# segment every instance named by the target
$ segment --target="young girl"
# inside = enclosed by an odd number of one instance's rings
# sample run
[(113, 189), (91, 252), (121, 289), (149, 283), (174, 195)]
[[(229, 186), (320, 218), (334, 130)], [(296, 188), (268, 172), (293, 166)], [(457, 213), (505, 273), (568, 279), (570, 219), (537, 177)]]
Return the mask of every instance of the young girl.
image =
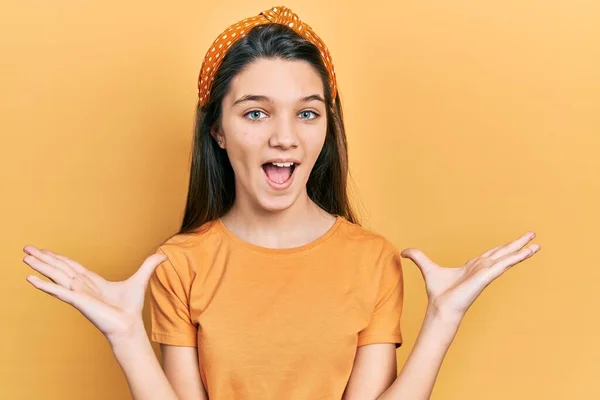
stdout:
[[(181, 230), (147, 259), (133, 276), (122, 282), (110, 282), (67, 257), (26, 245), (24, 262), (53, 281), (48, 282), (31, 275), (26, 279), (34, 286), (77, 308), (106, 336), (137, 400), (161, 399), (429, 399), (440, 365), (468, 308), (487, 285), (513, 265), (536, 253), (541, 247), (528, 244), (534, 236), (532, 231), (505, 245), (494, 247), (458, 268), (441, 268), (416, 249), (405, 249), (401, 255), (414, 261), (424, 276), (429, 301), (426, 316), (415, 345), (399, 375), (396, 370), (396, 350), (402, 343), (400, 323), (403, 301), (403, 283), (399, 251), (384, 238), (359, 226), (346, 195), (348, 159), (341, 105), (332, 60), (324, 43), (295, 13), (284, 7), (275, 7), (225, 29), (206, 54), (199, 78), (199, 103), (188, 197)], [(157, 361), (144, 328), (141, 312), (148, 284), (151, 292), (151, 339), (162, 344), (163, 368)]]

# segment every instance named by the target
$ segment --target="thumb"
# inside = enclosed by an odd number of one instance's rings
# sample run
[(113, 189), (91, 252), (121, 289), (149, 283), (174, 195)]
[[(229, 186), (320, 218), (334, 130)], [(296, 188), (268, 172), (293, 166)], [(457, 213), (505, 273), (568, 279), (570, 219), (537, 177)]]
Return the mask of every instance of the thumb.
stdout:
[(145, 260), (140, 267), (128, 280), (137, 281), (142, 283), (146, 286), (150, 278), (156, 269), (160, 264), (168, 259), (167, 255), (157, 253), (149, 256)]
[(422, 273), (423, 277), (431, 270), (437, 265), (425, 255), (421, 250), (414, 248), (408, 248), (401, 251), (401, 257), (410, 259), (415, 263)]

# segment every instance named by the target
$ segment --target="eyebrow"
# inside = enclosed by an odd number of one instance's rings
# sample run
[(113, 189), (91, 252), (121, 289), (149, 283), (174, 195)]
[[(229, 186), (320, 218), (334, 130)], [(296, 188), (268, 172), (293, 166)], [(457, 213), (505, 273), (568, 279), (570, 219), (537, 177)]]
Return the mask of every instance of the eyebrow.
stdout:
[[(273, 99), (267, 96), (263, 95), (255, 95), (249, 94), (241, 97), (234, 102), (231, 106), (234, 106), (243, 102), (250, 101), (264, 102), (273, 103)], [(312, 95), (306, 96), (299, 99), (300, 102), (319, 101), (325, 103), (323, 97), (318, 94), (314, 94)]]

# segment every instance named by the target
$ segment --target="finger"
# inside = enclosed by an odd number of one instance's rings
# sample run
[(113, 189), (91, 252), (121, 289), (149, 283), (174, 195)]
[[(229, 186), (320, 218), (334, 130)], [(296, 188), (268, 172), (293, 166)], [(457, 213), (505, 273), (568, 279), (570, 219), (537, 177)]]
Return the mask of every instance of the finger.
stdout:
[(86, 272), (90, 272), (87, 269), (77, 262), (63, 255), (55, 253), (51, 251), (46, 249), (45, 251), (56, 258), (62, 261), (68, 265), (76, 272), (80, 274), (86, 274)]
[(34, 275), (30, 275), (25, 279), (35, 287), (40, 290), (49, 294), (69, 304), (74, 305), (76, 302), (76, 294), (68, 289), (64, 287), (51, 282), (46, 281)]
[(57, 268), (61, 269), (65, 274), (73, 279), (75, 277), (79, 274), (68, 264), (58, 258), (50, 251), (46, 249), (40, 249), (41, 252), (49, 257), (48, 260), (51, 260), (53, 265)]
[(128, 280), (137, 280), (141, 282), (146, 285), (154, 271), (160, 264), (168, 259), (167, 255), (156, 253), (146, 258), (141, 266), (135, 274), (131, 276)]
[(49, 294), (54, 297), (66, 303), (71, 305), (87, 317), (94, 306), (90, 297), (81, 293), (75, 291), (71, 291), (61, 286), (44, 280), (34, 275), (29, 275), (26, 280), (39, 290)]
[(38, 258), (31, 255), (28, 255), (23, 258), (23, 261), (27, 264), (33, 269), (39, 272), (50, 279), (54, 282), (66, 288), (70, 287), (71, 278), (65, 274), (65, 272), (51, 265), (49, 265), (38, 259)]
[(56, 268), (63, 271), (65, 275), (71, 278), (76, 275), (73, 269), (67, 264), (63, 261), (56, 258), (51, 254), (49, 254), (47, 250), (39, 249), (34, 246), (26, 246), (23, 250), (28, 254), (37, 258), (43, 262)]
[(501, 245), (488, 250), (480, 255), (480, 257), (488, 257), (495, 251), (501, 248), (503, 246)]
[[(64, 271), (66, 275), (70, 277), (73, 281), (76, 278), (86, 283), (86, 285), (94, 291), (103, 286), (105, 280), (100, 275), (88, 270), (80, 264), (72, 260), (67, 257), (53, 252), (47, 249), (38, 249), (33, 246), (25, 246), (24, 251), (31, 254), (37, 254), (38, 251), (46, 255), (46, 260), (52, 262), (55, 267)], [(40, 255), (40, 259), (44, 257)]]
[(88, 278), (94, 285), (101, 286), (105, 282), (104, 278), (96, 273), (86, 268), (82, 265), (76, 261), (69, 258), (63, 255), (55, 253), (49, 250), (44, 250), (49, 253), (55, 257), (69, 265), (75, 272)]
[(528, 232), (523, 235), (514, 241), (502, 246), (498, 249), (490, 254), (489, 257), (495, 260), (499, 259), (507, 255), (515, 252), (519, 250), (528, 243), (535, 237), (535, 232)]
[(534, 255), (541, 250), (541, 246), (535, 244), (519, 250), (513, 253), (507, 255), (499, 259), (493, 264), (488, 268), (491, 274), (494, 278), (499, 276), (505, 271), (511, 267)]
[(431, 260), (421, 251), (418, 249), (413, 248), (404, 249), (401, 253), (401, 257), (411, 259), (419, 268), (424, 277), (432, 268), (438, 265)]

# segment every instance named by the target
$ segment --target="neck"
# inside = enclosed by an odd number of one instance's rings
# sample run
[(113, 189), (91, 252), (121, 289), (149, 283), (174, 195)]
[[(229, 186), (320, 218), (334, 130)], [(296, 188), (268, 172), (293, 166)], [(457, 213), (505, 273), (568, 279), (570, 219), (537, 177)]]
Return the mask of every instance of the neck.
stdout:
[(250, 204), (236, 200), (232, 208), (221, 220), (228, 229), (241, 239), (259, 246), (271, 248), (289, 248), (303, 245), (316, 239), (325, 233), (334, 222), (335, 218), (322, 209), (308, 197), (306, 193), (296, 200), (291, 207), (284, 210), (273, 212), (261, 209), (257, 210)]

